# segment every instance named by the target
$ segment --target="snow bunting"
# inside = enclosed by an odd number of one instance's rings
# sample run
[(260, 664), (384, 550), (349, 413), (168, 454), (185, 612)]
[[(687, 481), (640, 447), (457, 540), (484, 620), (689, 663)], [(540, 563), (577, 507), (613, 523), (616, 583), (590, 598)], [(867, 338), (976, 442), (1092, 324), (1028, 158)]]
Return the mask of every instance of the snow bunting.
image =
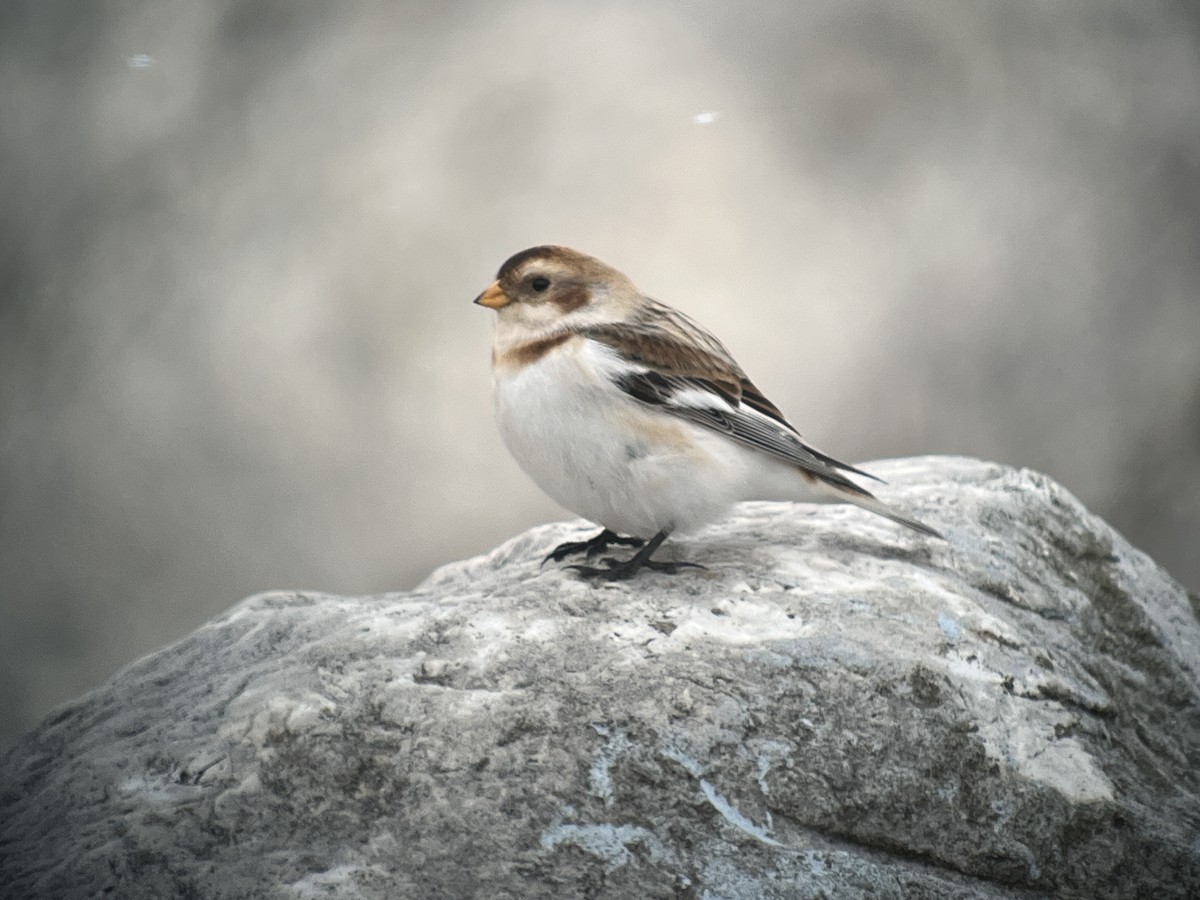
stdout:
[(579, 552), (589, 561), (615, 543), (641, 548), (628, 560), (604, 559), (606, 567), (572, 566), (586, 578), (623, 580), (643, 568), (672, 572), (685, 563), (656, 562), (650, 557), (672, 532), (690, 532), (721, 517), (741, 500), (834, 500), (852, 503), (925, 534), (941, 538), (937, 531), (887, 506), (843, 474), (875, 477), (808, 446), (779, 410), (754, 385), (719, 340), (684, 314), (641, 293), (625, 275), (592, 257), (562, 246), (537, 246), (513, 255), (474, 302), (497, 311), (492, 360), (495, 415), (503, 440), (522, 468), (556, 502), (605, 528), (591, 540), (561, 544), (545, 559), (558, 561)]

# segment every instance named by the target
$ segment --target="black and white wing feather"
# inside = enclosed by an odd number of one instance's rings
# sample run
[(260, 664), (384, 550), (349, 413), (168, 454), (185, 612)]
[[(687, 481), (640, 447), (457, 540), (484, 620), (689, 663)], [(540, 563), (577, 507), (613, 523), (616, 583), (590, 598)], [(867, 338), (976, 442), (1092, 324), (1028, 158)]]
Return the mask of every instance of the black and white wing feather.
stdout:
[(796, 466), (802, 473), (835, 489), (849, 501), (923, 533), (941, 537), (938, 532), (891, 509), (842, 473), (848, 472), (878, 481), (882, 480), (807, 445), (775, 405), (757, 389), (719, 340), (697, 323), (672, 308), (647, 299), (633, 319), (616, 324), (581, 327), (579, 335), (614, 349), (630, 367), (612, 376), (617, 387), (636, 400), (725, 435), (731, 439)]

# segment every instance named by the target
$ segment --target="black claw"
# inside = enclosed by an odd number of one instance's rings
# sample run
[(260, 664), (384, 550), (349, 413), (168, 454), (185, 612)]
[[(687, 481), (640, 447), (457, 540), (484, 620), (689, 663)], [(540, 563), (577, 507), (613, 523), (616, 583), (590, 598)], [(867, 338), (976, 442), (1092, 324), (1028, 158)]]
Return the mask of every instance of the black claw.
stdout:
[(589, 540), (562, 543), (553, 549), (542, 561), (542, 565), (550, 561), (558, 562), (570, 556), (583, 553), (589, 561), (613, 544), (640, 548), (646, 543), (642, 539), (634, 537), (623, 537), (608, 529), (604, 530)]
[[(608, 568), (602, 568), (576, 564), (568, 567), (587, 579), (610, 581), (626, 580), (644, 568), (675, 575), (680, 568), (705, 568), (697, 563), (652, 560), (651, 556), (666, 538), (669, 532), (661, 531), (647, 543), (630, 559), (622, 561), (612, 557), (604, 557), (602, 561)], [(645, 542), (638, 541), (639, 546)], [(593, 557), (589, 553), (588, 560)]]
[(572, 565), (567, 568), (577, 572), (582, 578), (593, 580), (615, 581), (629, 578), (635, 570), (624, 570), (616, 568), (603, 569), (581, 565)]
[(640, 549), (646, 543), (642, 538), (621, 536), (611, 532), (606, 533), (610, 536), (604, 541), (598, 541), (599, 537), (603, 537), (604, 533), (592, 541), (587, 548), (586, 557), (589, 561), (606, 550), (610, 545), (627, 546)]

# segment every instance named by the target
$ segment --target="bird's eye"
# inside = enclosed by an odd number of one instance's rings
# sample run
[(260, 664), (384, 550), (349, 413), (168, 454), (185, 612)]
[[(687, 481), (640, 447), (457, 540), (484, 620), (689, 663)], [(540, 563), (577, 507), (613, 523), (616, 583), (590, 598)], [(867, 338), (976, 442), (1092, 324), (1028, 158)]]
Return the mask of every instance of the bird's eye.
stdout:
[(537, 292), (543, 292), (550, 286), (550, 282), (548, 278), (542, 276), (538, 276), (533, 279), (531, 283), (532, 288)]

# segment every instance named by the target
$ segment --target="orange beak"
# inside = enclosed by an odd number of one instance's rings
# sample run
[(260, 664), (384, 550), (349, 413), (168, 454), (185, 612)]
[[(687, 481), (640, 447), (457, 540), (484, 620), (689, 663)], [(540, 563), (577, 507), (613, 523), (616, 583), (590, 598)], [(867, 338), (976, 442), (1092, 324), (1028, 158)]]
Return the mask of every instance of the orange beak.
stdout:
[(506, 294), (500, 286), (498, 280), (487, 287), (474, 301), (473, 303), (493, 309), (499, 309), (506, 306), (512, 302), (511, 298)]

